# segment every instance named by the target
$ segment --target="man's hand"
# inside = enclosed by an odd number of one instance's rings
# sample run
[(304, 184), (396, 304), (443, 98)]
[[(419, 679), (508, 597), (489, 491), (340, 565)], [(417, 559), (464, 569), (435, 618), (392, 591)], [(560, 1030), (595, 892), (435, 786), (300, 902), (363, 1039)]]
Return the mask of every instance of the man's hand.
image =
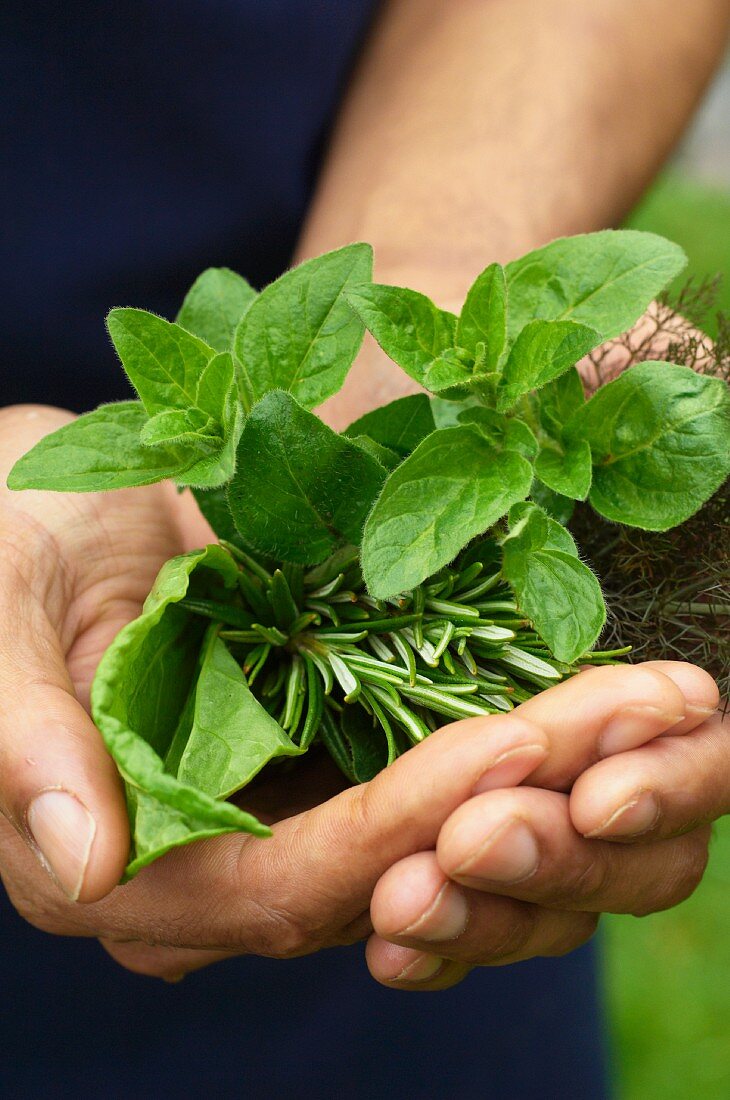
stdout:
[[(683, 772), (683, 790), (699, 788), (706, 772), (713, 775), (716, 790), (727, 780), (728, 762), (720, 741), (707, 742), (702, 720), (717, 698), (710, 677), (688, 667), (595, 669), (542, 695), (510, 715), (473, 720), (444, 728), (369, 784), (343, 791), (311, 808), (311, 791), (301, 797), (307, 809), (278, 822), (269, 841), (234, 834), (171, 852), (124, 887), (114, 888), (127, 856), (128, 826), (120, 779), (84, 707), (96, 662), (116, 631), (137, 612), (163, 559), (207, 538), (198, 516), (169, 486), (92, 496), (5, 493), (0, 504), (0, 596), (3, 602), (0, 665), (5, 704), (0, 715), (0, 866), (8, 893), (21, 914), (41, 928), (61, 934), (100, 937), (113, 955), (131, 969), (170, 978), (235, 952), (286, 957), (360, 939), (371, 931), (370, 903), (374, 888), (373, 923), (383, 932), (379, 906), (394, 882), (410, 904), (420, 896), (413, 889), (413, 861), (426, 861), (433, 875), (459, 813), (483, 813), (490, 797), (546, 800), (553, 816), (540, 818), (545, 873), (533, 880), (566, 908), (580, 908), (581, 895), (564, 882), (576, 841), (565, 795), (513, 788), (526, 779), (564, 791), (600, 757), (624, 752), (646, 770), (660, 745), (686, 746), (691, 763)], [(16, 457), (66, 415), (55, 411), (15, 409), (0, 416), (2, 473)], [(698, 842), (678, 841), (671, 867), (651, 859), (640, 874), (653, 879), (663, 900), (685, 896), (699, 873)], [(538, 929), (520, 948), (524, 955), (573, 945), (593, 928), (593, 914), (561, 913), (548, 943)], [(591, 776), (614, 764), (613, 758), (595, 766), (575, 785), (571, 806), (575, 821), (584, 829), (587, 814), (614, 813), (598, 802)], [(537, 904), (487, 896), (469, 887), (469, 898), (504, 908), (503, 929), (518, 912), (555, 913), (543, 897)], [(723, 805), (698, 796), (687, 808), (673, 807), (669, 829), (722, 812)], [(598, 788), (628, 799), (643, 783), (633, 771), (629, 794), (617, 790), (615, 773), (604, 773)], [(651, 785), (666, 808), (677, 779), (668, 771)], [(471, 925), (481, 955), (495, 953), (491, 933), (476, 921)], [(370, 950), (373, 973), (387, 979), (377, 959), (383, 941), (373, 938)], [(585, 841), (609, 849), (616, 874), (627, 850)], [(291, 807), (292, 795), (283, 788), (267, 796)], [(684, 736), (652, 740), (668, 730)]]
[[(388, 986), (426, 990), (447, 988), (461, 980), (473, 965), (502, 965), (538, 955), (558, 955), (574, 949), (594, 932), (601, 912), (645, 914), (674, 906), (696, 889), (705, 868), (710, 831), (706, 824), (730, 811), (730, 729), (717, 708), (717, 692), (709, 677), (694, 667), (674, 662), (650, 662), (634, 668), (593, 669), (525, 703), (517, 711), (523, 720), (539, 721), (551, 743), (549, 755), (519, 788), (480, 792), (457, 809), (443, 825), (435, 846), (393, 866), (377, 885), (370, 910), (375, 931), (368, 944), (368, 962), (372, 975)], [(626, 673), (672, 680), (683, 696), (685, 718), (654, 739), (646, 740), (647, 724), (663, 725), (663, 717), (627, 703)], [(605, 725), (606, 695), (616, 690), (624, 700), (621, 717)]]

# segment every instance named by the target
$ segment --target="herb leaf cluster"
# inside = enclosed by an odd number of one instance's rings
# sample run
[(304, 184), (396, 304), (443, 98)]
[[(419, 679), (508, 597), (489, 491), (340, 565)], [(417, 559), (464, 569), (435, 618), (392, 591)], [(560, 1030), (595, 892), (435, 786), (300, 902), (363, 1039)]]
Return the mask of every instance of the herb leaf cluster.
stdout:
[[(565, 526), (578, 500), (613, 522), (660, 533), (683, 522), (701, 507), (730, 474), (730, 396), (726, 382), (669, 362), (640, 362), (586, 400), (576, 363), (631, 326), (686, 262), (681, 248), (657, 236), (636, 231), (609, 231), (558, 240), (504, 267), (493, 263), (473, 282), (458, 318), (415, 290), (372, 283), (370, 246), (353, 244), (297, 266), (259, 293), (228, 269), (209, 269), (194, 283), (174, 323), (137, 308), (111, 310), (108, 331), (138, 399), (100, 407), (42, 440), (15, 465), (9, 487), (93, 492), (171, 479), (192, 491), (221, 543), (166, 563), (139, 619), (124, 628), (101, 662), (93, 690), (93, 713), (126, 783), (134, 841), (128, 875), (176, 844), (235, 829), (265, 834), (266, 828), (226, 799), (271, 762), (322, 745), (352, 782), (367, 779), (445, 719), (508, 709), (588, 660), (614, 660), (593, 650), (607, 616), (600, 585)], [(341, 387), (368, 328), (388, 356), (426, 391), (367, 413), (338, 435), (311, 411)]]

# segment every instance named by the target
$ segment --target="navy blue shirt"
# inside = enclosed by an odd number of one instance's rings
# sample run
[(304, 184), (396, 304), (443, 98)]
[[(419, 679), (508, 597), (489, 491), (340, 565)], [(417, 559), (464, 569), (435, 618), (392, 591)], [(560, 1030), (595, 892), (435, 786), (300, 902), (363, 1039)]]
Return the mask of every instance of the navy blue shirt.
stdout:
[[(70, 3), (4, 0), (0, 46), (3, 86), (3, 230), (0, 242), (0, 338), (3, 402), (44, 401), (80, 410), (129, 394), (102, 325), (112, 305), (136, 305), (173, 317), (188, 285), (206, 265), (228, 265), (261, 286), (281, 272), (292, 254), (334, 112), (376, 5), (374, 0), (74, 0)], [(474, 973), (461, 987), (441, 994), (410, 995), (377, 987), (367, 974), (360, 946), (284, 963), (261, 959), (231, 959), (172, 987), (122, 971), (94, 942), (53, 939), (23, 924), (3, 896), (0, 900), (0, 1093), (5, 1097), (93, 1098), (204, 1097), (225, 1089), (254, 1100), (345, 1095), (355, 1100), (386, 1095), (524, 1100), (566, 1095), (575, 1100), (600, 1100), (604, 1089), (592, 952)]]

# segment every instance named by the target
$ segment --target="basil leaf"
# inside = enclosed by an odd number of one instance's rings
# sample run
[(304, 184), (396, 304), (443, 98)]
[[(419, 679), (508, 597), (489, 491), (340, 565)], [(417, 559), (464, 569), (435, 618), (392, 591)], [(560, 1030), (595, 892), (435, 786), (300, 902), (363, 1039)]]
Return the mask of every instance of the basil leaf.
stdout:
[(457, 318), (451, 313), (438, 309), (430, 299), (421, 293), (400, 287), (373, 284), (350, 290), (346, 296), (349, 304), (389, 357), (416, 381), (423, 385), (427, 368), (445, 351), (454, 346)]
[(256, 297), (256, 292), (244, 278), (227, 268), (209, 268), (196, 279), (186, 296), (176, 319), (177, 324), (203, 340), (212, 348), (220, 352), (231, 350), (236, 327)]
[(519, 608), (530, 618), (539, 634), (558, 660), (568, 663), (575, 661), (595, 643), (605, 623), (605, 607), (598, 580), (586, 564), (580, 561), (573, 541), (569, 533), (534, 504), (526, 502), (511, 509), (509, 519), (510, 532), (503, 542), (503, 573), (514, 590)]
[(366, 435), (377, 443), (394, 451), (403, 457), (410, 453), (428, 435), (436, 428), (429, 398), (424, 394), (416, 394), (397, 399), (364, 415), (355, 421), (343, 433), (349, 437)]
[(510, 340), (514, 339), (523, 327), (536, 318), (548, 320), (573, 320), (597, 329), (603, 340), (622, 334), (637, 320), (656, 296), (686, 265), (686, 256), (679, 246), (654, 234), (630, 230), (605, 230), (600, 232), (559, 239), (507, 265), (508, 307), (508, 331)]
[(262, 554), (304, 564), (322, 561), (342, 541), (358, 543), (366, 515), (386, 476), (382, 465), (348, 439), (337, 434), (285, 393), (278, 391), (267, 395), (253, 408), (245, 424), (238, 448), (236, 473), (227, 492), (232, 516), (245, 541)]
[(602, 341), (596, 330), (571, 321), (549, 321), (537, 320), (529, 323), (520, 331), (504, 366), (497, 393), (497, 407), (499, 411), (505, 411), (512, 407), (520, 396), (543, 386), (565, 372)]
[(664, 531), (685, 521), (717, 490), (730, 473), (730, 390), (722, 379), (705, 377), (684, 366), (661, 362), (647, 362), (634, 366), (596, 392), (572, 418), (565, 432), (572, 438), (585, 439), (591, 446), (594, 464), (593, 485), (588, 499), (596, 510), (609, 519), (650, 530)]
[(483, 532), (529, 492), (532, 476), (530, 464), (521, 456), (511, 451), (500, 452), (474, 427), (467, 425), (435, 431), (390, 475), (366, 523), (362, 547), (362, 564), (364, 577), (371, 594), (378, 598), (387, 598), (414, 587), (452, 560), (470, 539)]
[(506, 416), (486, 407), (477, 406), (463, 410), (458, 417), (459, 423), (475, 425), (498, 449), (514, 450), (529, 459), (534, 459), (538, 453), (539, 446), (536, 437), (528, 425), (520, 419)]
[(499, 264), (493, 263), (482, 272), (469, 290), (457, 323), (456, 341), (458, 345), (476, 353), (480, 342), (485, 346), (484, 368), (490, 372), (497, 369), (506, 341), (506, 315), (507, 311), (505, 270)]
[(149, 484), (180, 475), (196, 457), (179, 447), (144, 447), (140, 441), (140, 433), (147, 422), (147, 415), (139, 402), (128, 401), (102, 406), (65, 425), (43, 438), (15, 463), (7, 479), (8, 487), (13, 490), (38, 489), (57, 491), (95, 492)]
[(551, 442), (544, 444), (536, 458), (535, 473), (543, 483), (555, 492), (572, 499), (585, 500), (590, 490), (592, 478), (592, 459), (590, 445), (584, 440), (574, 440), (563, 445)]
[(188, 594), (217, 596), (236, 585), (238, 570), (229, 555), (220, 547), (213, 546), (174, 558), (164, 565), (139, 617), (122, 629), (101, 660), (92, 688), (92, 714), (124, 781), (134, 832), (126, 878), (171, 848), (198, 838), (239, 830), (262, 836), (270, 833), (253, 816), (204, 792), (199, 783), (211, 789), (216, 785), (212, 776), (199, 776), (195, 786), (184, 783), (165, 769), (164, 760), (180, 730), (184, 731), (193, 711), (189, 701), (191, 681), (195, 684), (199, 650), (205, 630), (205, 621), (175, 605)]
[(202, 655), (201, 667), (196, 688), (192, 727), (177, 770), (177, 777), (182, 782), (194, 785), (215, 798), (226, 798), (243, 787), (271, 760), (279, 757), (301, 755), (301, 751), (252, 694), (242, 670), (212, 626), (208, 632)]
[(198, 382), (206, 366), (215, 354), (212, 348), (179, 326), (144, 310), (124, 308), (111, 310), (107, 318), (108, 331), (129, 379), (139, 395), (146, 410), (150, 416), (171, 408), (186, 409), (195, 405)]
[(370, 280), (372, 268), (372, 250), (368, 244), (353, 244), (308, 261), (289, 271), (264, 289), (248, 309), (235, 334), (234, 349), (241, 368), (240, 380), (241, 396), (247, 409), (272, 390), (288, 390), (306, 408), (314, 407), (339, 390), (362, 342), (363, 326), (344, 299), (349, 287)]

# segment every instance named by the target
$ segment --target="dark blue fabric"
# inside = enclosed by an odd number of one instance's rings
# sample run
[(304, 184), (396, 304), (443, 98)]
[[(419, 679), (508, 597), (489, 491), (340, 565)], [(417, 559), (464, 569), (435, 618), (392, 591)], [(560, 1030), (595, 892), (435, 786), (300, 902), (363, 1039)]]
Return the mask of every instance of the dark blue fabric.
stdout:
[[(103, 329), (103, 316), (113, 304), (139, 305), (172, 317), (189, 283), (207, 265), (227, 264), (261, 285), (280, 273), (292, 253), (331, 118), (376, 0), (76, 0), (65, 4), (34, 0), (5, 0), (0, 9), (0, 70), (3, 76), (2, 231), (0, 235), (0, 333), (2, 402), (45, 401), (83, 410), (128, 392)], [(461, 988), (438, 995), (399, 994), (377, 987), (367, 974), (359, 947), (286, 963), (243, 958), (192, 976), (174, 988), (123, 972), (92, 942), (54, 940), (22, 924), (4, 898), (0, 904), (0, 1092), (3, 1097), (141, 1098), (171, 1095), (194, 1099), (224, 1088), (253, 1100), (346, 1095), (354, 1099), (387, 1095), (524, 1100), (556, 1096), (601, 1100), (603, 1083), (592, 952), (585, 950), (567, 958), (474, 974)]]
[(0, 991), (4, 1014), (0, 1030), (0, 1094), (6, 1100), (43, 1097), (49, 1100), (154, 1100), (168, 1096), (205, 1100), (224, 1091), (251, 1100), (302, 1100), (339, 1096), (360, 1100), (379, 1100), (383, 1097), (473, 1100), (602, 1100), (604, 1093), (592, 952), (587, 948), (559, 960), (538, 960), (517, 966), (473, 973), (458, 989), (437, 994), (397, 993), (375, 985), (368, 976), (360, 948), (334, 950), (298, 960), (241, 959), (214, 966), (171, 987), (121, 971), (93, 942), (51, 939), (2, 912), (3, 944), (0, 953)]

